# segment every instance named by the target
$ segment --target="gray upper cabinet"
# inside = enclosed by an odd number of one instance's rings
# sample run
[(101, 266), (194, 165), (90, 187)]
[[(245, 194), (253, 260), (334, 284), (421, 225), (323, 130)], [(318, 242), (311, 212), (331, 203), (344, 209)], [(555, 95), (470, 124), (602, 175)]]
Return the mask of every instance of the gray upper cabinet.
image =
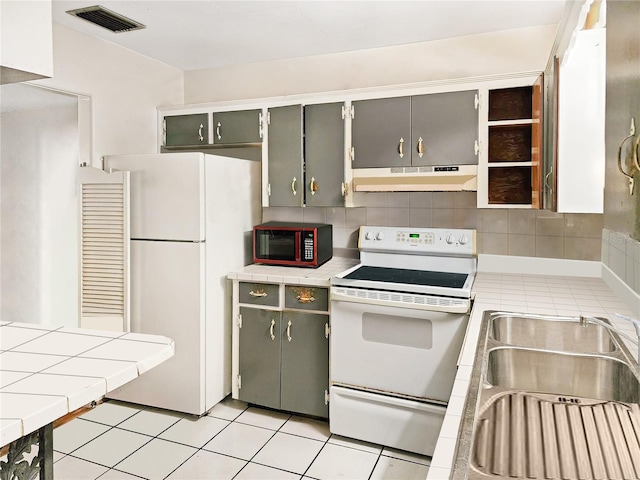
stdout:
[(452, 92), (415, 96), (411, 98), (412, 121), (411, 126), (412, 152), (412, 165), (416, 166), (433, 165), (440, 165), (444, 166), (478, 164), (478, 158), (474, 147), (478, 139), (479, 125), (479, 115), (476, 106), (477, 91), (468, 91)]
[(344, 206), (344, 171), (345, 137), (343, 114), (343, 103), (331, 103), (329, 104), (307, 105), (304, 109), (304, 129), (305, 195), (305, 202), (307, 206)]
[(353, 102), (354, 116), (352, 123), (352, 142), (354, 154), (352, 166), (354, 168), (399, 167), (411, 165), (410, 139), (411, 129), (411, 97), (398, 97), (381, 99), (365, 100)]
[(262, 142), (262, 111), (258, 109), (254, 110), (225, 112), (214, 112), (213, 115), (213, 144), (220, 144), (257, 143)]
[(208, 113), (195, 114), (168, 116), (164, 116), (165, 146), (182, 146), (205, 145), (209, 143), (208, 134)]
[(298, 207), (304, 205), (303, 148), (303, 105), (293, 105), (291, 106), (277, 107), (269, 109), (268, 167), (270, 196), (269, 201), (269, 206), (277, 206)]
[(352, 140), (354, 151), (352, 168), (360, 168), (456, 165), (477, 164), (476, 144), (478, 137), (479, 117), (477, 107), (477, 90), (402, 97), (359, 101), (353, 102), (355, 115), (352, 124)]

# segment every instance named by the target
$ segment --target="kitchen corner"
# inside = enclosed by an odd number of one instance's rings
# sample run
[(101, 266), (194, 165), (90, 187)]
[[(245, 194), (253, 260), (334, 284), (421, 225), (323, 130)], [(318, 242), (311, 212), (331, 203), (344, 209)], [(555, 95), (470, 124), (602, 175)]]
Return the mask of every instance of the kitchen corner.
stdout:
[[(475, 299), (464, 344), (458, 362), (458, 369), (451, 397), (427, 478), (429, 480), (439, 480), (451, 478), (466, 478), (466, 474), (456, 469), (454, 463), (458, 444), (460, 427), (463, 420), (466, 396), (469, 389), (475, 357), (478, 337), (485, 311), (496, 310), (534, 314), (544, 314), (570, 316), (594, 316), (608, 318), (615, 327), (632, 336), (636, 334), (631, 324), (616, 318), (616, 313), (631, 316), (636, 315), (622, 299), (624, 295), (614, 283), (603, 280), (602, 265), (598, 262), (553, 261), (520, 257), (509, 257), (509, 265), (505, 265), (503, 257), (479, 255), (478, 271), (473, 288)], [(625, 341), (633, 356), (637, 347), (629, 342)], [(527, 275), (513, 272), (532, 272)]]

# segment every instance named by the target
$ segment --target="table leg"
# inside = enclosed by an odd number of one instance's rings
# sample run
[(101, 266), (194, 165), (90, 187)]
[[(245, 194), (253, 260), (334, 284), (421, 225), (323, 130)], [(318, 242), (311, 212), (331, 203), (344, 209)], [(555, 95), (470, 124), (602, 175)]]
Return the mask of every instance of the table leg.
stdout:
[[(16, 478), (32, 480), (39, 478), (39, 480), (53, 480), (53, 422), (35, 431), (16, 440), (9, 445), (9, 451), (7, 457), (7, 461), (0, 461), (0, 480), (12, 480)], [(31, 453), (31, 448), (38, 444), (38, 454), (29, 462), (23, 455)]]

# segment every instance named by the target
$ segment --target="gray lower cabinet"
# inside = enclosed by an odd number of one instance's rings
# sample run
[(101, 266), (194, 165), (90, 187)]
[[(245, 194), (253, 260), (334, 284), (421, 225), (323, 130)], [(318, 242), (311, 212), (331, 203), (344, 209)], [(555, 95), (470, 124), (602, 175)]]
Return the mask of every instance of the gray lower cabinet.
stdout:
[(205, 145), (209, 143), (208, 134), (208, 113), (195, 114), (168, 116), (164, 116), (165, 146), (184, 146)]
[(254, 110), (223, 112), (213, 112), (213, 129), (214, 135), (213, 144), (219, 144), (257, 143), (262, 142), (262, 112), (259, 108)]
[(303, 145), (303, 111), (300, 105), (269, 108), (268, 137), (268, 163), (269, 185), (269, 206), (294, 207), (304, 206)]
[(479, 117), (477, 106), (477, 90), (471, 90), (402, 97), (365, 100), (353, 102), (354, 116), (352, 123), (353, 168), (443, 166), (477, 164), (476, 143), (478, 139)]
[(267, 310), (244, 307), (239, 308), (242, 321), (239, 330), (239, 369), (240, 383), (238, 394), (240, 400), (253, 404), (324, 418), (328, 418), (328, 406), (325, 402), (325, 393), (328, 389), (328, 340), (326, 332), (329, 320), (328, 315), (315, 313)]

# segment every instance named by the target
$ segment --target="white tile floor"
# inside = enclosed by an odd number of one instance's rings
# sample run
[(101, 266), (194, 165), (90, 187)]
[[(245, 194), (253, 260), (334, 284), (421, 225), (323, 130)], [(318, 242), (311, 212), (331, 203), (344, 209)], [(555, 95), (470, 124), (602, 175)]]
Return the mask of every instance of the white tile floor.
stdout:
[(54, 430), (54, 476), (56, 480), (88, 480), (171, 479), (186, 480), (331, 479), (382, 479), (425, 480), (431, 458), (331, 435), (327, 422), (256, 408), (228, 398), (213, 408), (207, 416), (199, 418), (113, 401), (106, 401), (87, 413)]

